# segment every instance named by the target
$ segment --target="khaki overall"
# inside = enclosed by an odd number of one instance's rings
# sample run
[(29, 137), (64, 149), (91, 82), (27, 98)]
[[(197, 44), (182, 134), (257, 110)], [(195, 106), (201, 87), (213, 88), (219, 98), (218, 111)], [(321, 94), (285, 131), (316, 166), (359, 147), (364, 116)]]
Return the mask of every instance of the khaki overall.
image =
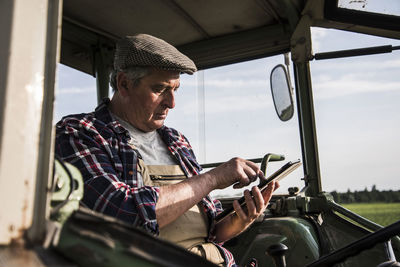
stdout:
[[(179, 245), (193, 253), (197, 254), (218, 265), (223, 266), (224, 260), (219, 249), (212, 243), (207, 243), (206, 241), (208, 234), (208, 220), (207, 216), (203, 210), (201, 204), (195, 205), (173, 222), (166, 226), (160, 229), (159, 237)], [(143, 160), (139, 159), (138, 170), (142, 175), (145, 186), (163, 186), (178, 183), (187, 178), (181, 169), (179, 165), (145, 165)]]

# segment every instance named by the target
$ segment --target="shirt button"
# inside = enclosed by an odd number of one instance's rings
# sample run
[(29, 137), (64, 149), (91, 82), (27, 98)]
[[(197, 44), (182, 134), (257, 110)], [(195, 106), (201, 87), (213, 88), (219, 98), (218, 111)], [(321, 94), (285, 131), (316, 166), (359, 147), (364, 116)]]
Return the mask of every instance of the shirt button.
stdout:
[(133, 171), (132, 170), (128, 172), (129, 175), (133, 175)]

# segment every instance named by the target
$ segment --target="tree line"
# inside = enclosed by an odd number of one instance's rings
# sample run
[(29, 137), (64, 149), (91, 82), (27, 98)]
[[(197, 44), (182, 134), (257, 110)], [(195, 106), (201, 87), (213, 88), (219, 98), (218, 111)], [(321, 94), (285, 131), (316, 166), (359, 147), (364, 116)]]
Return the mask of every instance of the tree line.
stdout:
[(393, 190), (382, 190), (384, 191), (377, 190), (375, 184), (370, 191), (366, 188), (362, 191), (355, 191), (353, 192), (349, 190), (345, 193), (341, 193), (336, 191), (331, 192), (331, 196), (332, 195), (336, 203), (364, 203), (381, 202), (392, 203), (396, 202), (400, 202), (400, 190), (395, 191)]

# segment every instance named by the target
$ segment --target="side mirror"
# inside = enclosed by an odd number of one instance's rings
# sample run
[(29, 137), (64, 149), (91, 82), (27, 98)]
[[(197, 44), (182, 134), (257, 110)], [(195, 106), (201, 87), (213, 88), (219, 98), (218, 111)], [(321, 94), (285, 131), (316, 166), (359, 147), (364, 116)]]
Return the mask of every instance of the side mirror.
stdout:
[(285, 121), (289, 121), (293, 116), (294, 112), (293, 97), (292, 99), (291, 87), (289, 83), (289, 79), (288, 74), (284, 66), (280, 64), (280, 65), (275, 66), (271, 72), (270, 79), (271, 90), (275, 109), (280, 120)]

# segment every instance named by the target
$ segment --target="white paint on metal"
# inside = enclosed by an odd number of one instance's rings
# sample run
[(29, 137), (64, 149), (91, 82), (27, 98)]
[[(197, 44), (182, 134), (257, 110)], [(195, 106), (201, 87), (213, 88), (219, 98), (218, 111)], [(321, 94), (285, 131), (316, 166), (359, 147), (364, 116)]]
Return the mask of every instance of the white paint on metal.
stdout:
[[(3, 77), (6, 81), (4, 88), (0, 88), (4, 93), (4, 105), (0, 106), (0, 113), (3, 119), (1, 127), (2, 131), (0, 138), (0, 204), (0, 244), (9, 244), (12, 239), (20, 238), (23, 232), (32, 225), (35, 187), (37, 181), (38, 155), (44, 88), (44, 77), (46, 54), (47, 23), (48, 15), (48, 0), (32, 0), (28, 1), (20, 0), (5, 0), (10, 4), (0, 11), (0, 15), (11, 21), (10, 25), (10, 39), (0, 43), (0, 48), (10, 49), (8, 54), (1, 54), (0, 63), (7, 65), (7, 76)], [(9, 47), (5, 45), (9, 41)]]

